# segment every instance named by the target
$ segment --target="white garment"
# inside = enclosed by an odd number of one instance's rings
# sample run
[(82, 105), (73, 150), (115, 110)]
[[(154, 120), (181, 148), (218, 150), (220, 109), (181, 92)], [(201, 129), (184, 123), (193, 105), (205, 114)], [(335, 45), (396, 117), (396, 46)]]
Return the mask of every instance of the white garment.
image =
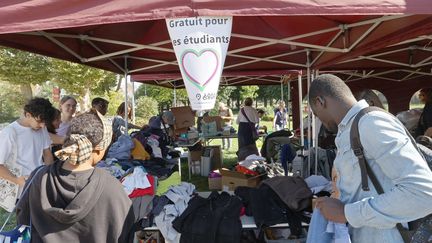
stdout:
[(61, 122), (58, 129), (56, 129), (56, 134), (60, 136), (64, 136), (63, 137), (67, 136), (68, 133), (70, 129), (71, 123), (69, 122)]
[(147, 173), (144, 171), (142, 167), (135, 167), (133, 173), (123, 179), (122, 184), (125, 190), (128, 195), (132, 193), (134, 189), (144, 189), (150, 187), (151, 187), (151, 185), (147, 177)]
[(180, 216), (188, 206), (188, 203), (192, 196), (195, 190), (195, 187), (192, 183), (183, 182), (179, 185), (175, 186), (171, 186), (165, 194), (169, 200), (175, 204), (167, 204), (160, 213), (154, 219), (156, 225), (160, 231), (164, 238), (166, 243), (170, 243), (179, 242), (181, 234), (176, 231), (172, 226), (172, 223), (176, 217)]
[[(248, 106), (244, 106), (242, 109), (243, 109), (245, 114), (246, 114), (250, 121), (256, 124), (259, 123), (259, 117), (257, 111), (252, 107)], [(241, 109), (240, 110), (238, 114), (236, 122), (237, 122), (238, 125), (241, 122), (247, 123), (248, 121), (241, 111)]]
[(255, 154), (252, 154), (248, 156), (244, 159), (247, 160), (262, 161), (266, 161), (266, 158), (259, 156)]
[(47, 130), (45, 127), (38, 130), (34, 130), (29, 127), (25, 127), (21, 125), (16, 121), (9, 125), (14, 129), (16, 133), (16, 137), (17, 141), (14, 141), (15, 137), (11, 129), (4, 129), (0, 134), (0, 164), (4, 164), (4, 163), (9, 156), (12, 151), (14, 143), (16, 143), (18, 152), (17, 157), (17, 162), (22, 168), (22, 175), (29, 175), (34, 169), (43, 164), (42, 156), (44, 149), (49, 149), (51, 144), (52, 143)]

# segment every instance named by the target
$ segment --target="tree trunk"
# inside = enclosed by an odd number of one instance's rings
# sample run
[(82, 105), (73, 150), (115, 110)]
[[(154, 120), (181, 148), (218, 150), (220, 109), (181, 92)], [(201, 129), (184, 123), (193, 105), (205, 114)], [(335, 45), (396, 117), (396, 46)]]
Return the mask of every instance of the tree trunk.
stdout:
[(32, 84), (28, 83), (29, 84), (21, 84), (20, 87), (21, 92), (26, 102), (33, 98), (33, 92), (34, 86)]
[(120, 75), (118, 73), (116, 76), (117, 84), (116, 91), (119, 91), (121, 87), (122, 81), (121, 83), (122, 80)]
[(267, 99), (268, 98), (264, 97), (264, 107), (267, 108)]
[(79, 97), (77, 97), (77, 100), (79, 104), (80, 108), (79, 112), (81, 113), (86, 111), (89, 110), (90, 106), (90, 95), (91, 93), (89, 88), (86, 88), (83, 94)]

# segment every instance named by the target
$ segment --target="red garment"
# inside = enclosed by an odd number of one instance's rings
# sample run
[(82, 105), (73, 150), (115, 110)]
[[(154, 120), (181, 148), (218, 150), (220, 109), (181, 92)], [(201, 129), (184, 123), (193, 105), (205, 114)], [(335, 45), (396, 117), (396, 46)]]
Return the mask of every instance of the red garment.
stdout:
[(147, 175), (147, 179), (148, 179), (151, 185), (150, 187), (143, 189), (134, 189), (130, 195), (129, 193), (129, 198), (133, 198), (142, 196), (147, 195), (153, 195), (155, 194), (154, 187), (154, 183), (155, 181), (153, 176), (149, 175)]
[(239, 165), (238, 165), (234, 168), (236, 168), (236, 171), (244, 174), (249, 175), (255, 176), (259, 175), (259, 173), (255, 171), (249, 169), (243, 166)]

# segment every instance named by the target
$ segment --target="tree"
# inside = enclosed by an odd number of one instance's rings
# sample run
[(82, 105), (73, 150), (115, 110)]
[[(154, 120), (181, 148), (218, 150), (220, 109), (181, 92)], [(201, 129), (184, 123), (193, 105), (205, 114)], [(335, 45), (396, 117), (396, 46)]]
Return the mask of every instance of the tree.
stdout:
[(258, 98), (262, 100), (264, 103), (264, 107), (267, 107), (269, 100), (271, 106), (273, 105), (273, 101), (274, 99), (278, 100), (280, 96), (281, 95), (277, 95), (280, 94), (280, 85), (260, 85), (257, 94), (258, 94)]
[(53, 81), (60, 87), (76, 97), (82, 108), (87, 109), (89, 106), (90, 98), (90, 94), (103, 95), (116, 85), (117, 80), (115, 74), (110, 72), (75, 63), (53, 59), (52, 62)]
[(219, 86), (218, 94), (217, 97), (217, 101), (225, 102), (228, 106), (229, 107), (231, 107), (231, 94), (235, 89), (235, 87), (231, 86)]
[(158, 115), (158, 102), (154, 98), (146, 96), (142, 96), (136, 100), (136, 124), (142, 125), (147, 124), (148, 124), (149, 119), (153, 116)]
[(34, 85), (43, 83), (47, 81), (51, 78), (51, 59), (47, 57), (31, 53), (9, 48), (0, 48), (0, 79), (7, 82), (17, 85), (20, 85), (21, 92), (27, 100), (33, 98)]
[(22, 114), (23, 108), (25, 101), (24, 97), (20, 93), (19, 86), (11, 84), (7, 82), (0, 82), (0, 123), (7, 122), (7, 123), (11, 122), (16, 119)]
[[(166, 108), (166, 109), (170, 108), (173, 104), (174, 100), (174, 90), (169, 88), (162, 87), (151, 85), (141, 85), (135, 93), (136, 98), (143, 97), (141, 96), (146, 96), (154, 98), (158, 102), (159, 110)], [(189, 101), (188, 95), (187, 94), (186, 89), (176, 89), (176, 95), (177, 103), (180, 104), (187, 105)]]

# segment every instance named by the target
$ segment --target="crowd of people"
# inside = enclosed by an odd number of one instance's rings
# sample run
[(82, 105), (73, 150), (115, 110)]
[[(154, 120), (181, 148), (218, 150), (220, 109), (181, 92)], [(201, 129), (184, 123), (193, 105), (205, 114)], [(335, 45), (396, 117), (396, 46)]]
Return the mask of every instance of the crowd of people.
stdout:
[[(0, 183), (8, 182), (25, 188), (16, 207), (18, 223), (32, 226), (32, 242), (131, 242), (133, 238), (133, 225), (135, 220), (130, 201), (120, 182), (105, 171), (95, 166), (104, 156), (109, 146), (130, 129), (144, 129), (125, 120), (126, 114), (131, 119), (131, 107), (123, 102), (118, 108), (116, 115), (110, 123), (106, 118), (109, 102), (102, 98), (93, 98), (91, 110), (76, 115), (77, 100), (72, 96), (63, 96), (58, 110), (45, 98), (32, 98), (24, 107), (22, 116), (0, 132)], [(406, 223), (432, 214), (432, 173), (424, 159), (410, 139), (401, 122), (388, 113), (372, 111), (359, 120), (360, 138), (364, 153), (369, 165), (381, 182), (384, 192), (379, 196), (376, 190), (365, 190), (360, 172), (358, 161), (350, 145), (350, 132), (354, 118), (363, 109), (369, 106), (378, 106), (378, 101), (369, 99), (357, 101), (347, 85), (334, 75), (320, 75), (312, 83), (309, 93), (310, 107), (326, 129), (336, 135), (334, 143), (338, 151), (332, 173), (334, 184), (338, 191), (337, 196), (318, 198), (316, 205), (318, 212), (326, 220), (351, 226), (350, 235), (352, 242), (369, 242), (371, 234), (377, 242), (403, 242), (401, 234), (395, 226), (399, 223)], [(238, 125), (238, 140), (239, 152), (242, 148), (255, 147), (260, 129), (267, 133), (267, 127), (259, 123), (266, 112), (253, 108), (253, 99), (246, 97), (236, 119), (231, 109), (223, 103), (219, 103), (219, 113), (225, 126), (231, 126), (234, 119)], [(432, 89), (421, 89), (420, 99), (425, 105), (414, 136), (432, 136)], [(289, 115), (285, 104), (282, 100), (274, 111), (273, 131), (286, 130)], [(165, 124), (174, 125), (174, 119), (171, 111), (155, 117), (144, 127), (162, 129)], [(229, 149), (231, 145), (230, 139), (225, 139), (222, 147)], [(21, 170), (10, 170), (10, 164), (20, 165)], [(316, 232), (311, 234), (311, 239), (318, 236)]]

